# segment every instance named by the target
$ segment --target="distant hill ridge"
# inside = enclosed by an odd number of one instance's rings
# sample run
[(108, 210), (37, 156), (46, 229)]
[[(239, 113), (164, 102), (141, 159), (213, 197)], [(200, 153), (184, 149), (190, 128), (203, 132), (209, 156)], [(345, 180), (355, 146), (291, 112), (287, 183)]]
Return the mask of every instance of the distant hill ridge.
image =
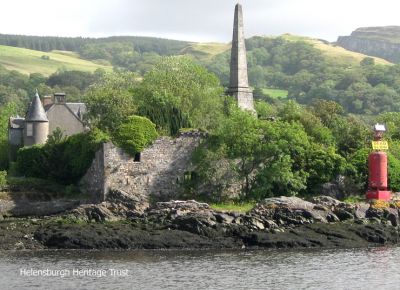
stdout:
[(67, 37), (39, 36), (16, 35), (4, 34), (0, 34), (0, 45), (10, 46), (42, 51), (46, 52), (55, 50), (79, 52), (85, 44), (121, 42), (134, 44), (135, 48), (138, 52), (155, 52), (161, 55), (170, 54), (176, 54), (181, 50), (187, 46), (190, 42), (151, 37), (133, 36), (114, 36), (102, 38)]
[[(115, 36), (104, 38), (99, 38), (34, 36), (12, 35), (0, 34), (0, 65), (10, 70), (16, 70), (22, 73), (27, 74), (38, 72), (46, 76), (50, 75), (59, 69), (87, 71), (93, 71), (98, 68), (110, 70), (114, 67), (122, 67), (142, 74), (152, 66), (159, 55), (188, 55), (193, 57), (208, 68), (214, 62), (214, 58), (225, 54), (225, 58), (229, 58), (230, 43), (200, 43), (158, 38), (134, 36)], [(367, 55), (350, 51), (323, 40), (288, 34), (273, 37), (255, 36), (245, 41), (251, 43), (258, 39), (280, 39), (291, 42), (305, 42), (319, 50), (336, 64), (358, 65)], [(375, 64), (390, 64), (389, 62), (380, 58), (375, 58)], [(221, 72), (211, 70), (221, 77)], [(227, 62), (226, 67), (222, 69), (223, 73), (228, 67)], [(248, 52), (251, 53), (251, 45)], [(224, 84), (226, 80), (222, 79)]]
[(385, 26), (381, 27), (366, 27), (358, 28), (352, 32), (350, 36), (339, 36), (337, 43), (339, 45), (346, 49), (353, 51), (383, 58), (394, 63), (400, 63), (400, 26)]

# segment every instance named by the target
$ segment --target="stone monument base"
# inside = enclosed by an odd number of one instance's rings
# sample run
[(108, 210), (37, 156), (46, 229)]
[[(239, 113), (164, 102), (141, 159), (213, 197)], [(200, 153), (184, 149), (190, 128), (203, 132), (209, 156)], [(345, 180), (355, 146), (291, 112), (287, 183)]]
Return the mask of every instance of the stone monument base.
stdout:
[(247, 87), (248, 88), (232, 88), (227, 90), (227, 94), (230, 95), (234, 96), (237, 101), (238, 107), (244, 110), (251, 111), (249, 112), (256, 113), (255, 109), (254, 108), (253, 97), (253, 93), (251, 89)]

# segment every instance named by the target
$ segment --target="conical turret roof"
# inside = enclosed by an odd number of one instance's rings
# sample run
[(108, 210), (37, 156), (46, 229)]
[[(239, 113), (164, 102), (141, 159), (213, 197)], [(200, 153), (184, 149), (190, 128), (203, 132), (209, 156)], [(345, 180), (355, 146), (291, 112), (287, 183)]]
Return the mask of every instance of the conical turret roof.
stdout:
[(44, 122), (48, 122), (48, 119), (43, 106), (40, 100), (40, 98), (37, 90), (34, 98), (30, 106), (27, 114), (25, 120), (28, 121)]

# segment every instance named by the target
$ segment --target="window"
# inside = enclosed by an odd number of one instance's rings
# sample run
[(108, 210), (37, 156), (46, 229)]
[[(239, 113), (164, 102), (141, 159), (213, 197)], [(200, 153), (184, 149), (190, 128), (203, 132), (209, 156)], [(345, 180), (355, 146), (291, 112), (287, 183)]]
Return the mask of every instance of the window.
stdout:
[(186, 171), (184, 174), (184, 181), (188, 182), (192, 182), (196, 181), (197, 177), (197, 172), (193, 171)]
[(32, 137), (33, 135), (33, 123), (27, 123), (26, 132), (26, 136), (28, 137)]
[(141, 153), (136, 153), (134, 157), (134, 162), (140, 162), (141, 160)]

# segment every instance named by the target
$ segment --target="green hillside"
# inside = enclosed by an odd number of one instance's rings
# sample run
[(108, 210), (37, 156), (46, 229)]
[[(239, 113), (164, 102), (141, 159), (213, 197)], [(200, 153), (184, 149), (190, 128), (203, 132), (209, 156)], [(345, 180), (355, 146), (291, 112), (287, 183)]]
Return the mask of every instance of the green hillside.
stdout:
[[(303, 41), (310, 44), (315, 48), (319, 50), (327, 57), (337, 63), (346, 64), (357, 65), (366, 57), (371, 57), (371, 56), (360, 53), (347, 50), (342, 47), (329, 43), (325, 41), (308, 37), (288, 34), (285, 34), (277, 37), (265, 37), (268, 38), (282, 38), (288, 41)], [(217, 55), (229, 51), (230, 47), (230, 44), (222, 43), (192, 43), (181, 51), (182, 54), (186, 54), (194, 56), (203, 62), (211, 59)], [(377, 57), (373, 57), (376, 64), (390, 65), (392, 63), (384, 59)]]
[(230, 44), (218, 43), (192, 43), (181, 51), (181, 54), (185, 54), (193, 56), (201, 60), (205, 61), (210, 60), (215, 56), (222, 53), (226, 52), (230, 50)]
[(23, 74), (38, 73), (48, 76), (60, 69), (85, 71), (88, 72), (92, 72), (98, 69), (112, 70), (112, 66), (97, 64), (90, 61), (81, 59), (77, 53), (60, 51), (46, 52), (14, 47), (0, 45), (0, 65), (1, 65), (10, 70), (15, 70)]
[(312, 45), (317, 49), (323, 52), (323, 54), (329, 58), (334, 59), (335, 62), (342, 63), (346, 63), (354, 65), (357, 64), (366, 57), (370, 57), (374, 58), (376, 64), (382, 64), (386, 65), (393, 64), (388, 61), (382, 58), (374, 57), (364, 54), (347, 50), (342, 47), (329, 43), (325, 41), (308, 37), (293, 35), (289, 34), (285, 34), (281, 36), (281, 37), (289, 41), (303, 41), (308, 43)]

